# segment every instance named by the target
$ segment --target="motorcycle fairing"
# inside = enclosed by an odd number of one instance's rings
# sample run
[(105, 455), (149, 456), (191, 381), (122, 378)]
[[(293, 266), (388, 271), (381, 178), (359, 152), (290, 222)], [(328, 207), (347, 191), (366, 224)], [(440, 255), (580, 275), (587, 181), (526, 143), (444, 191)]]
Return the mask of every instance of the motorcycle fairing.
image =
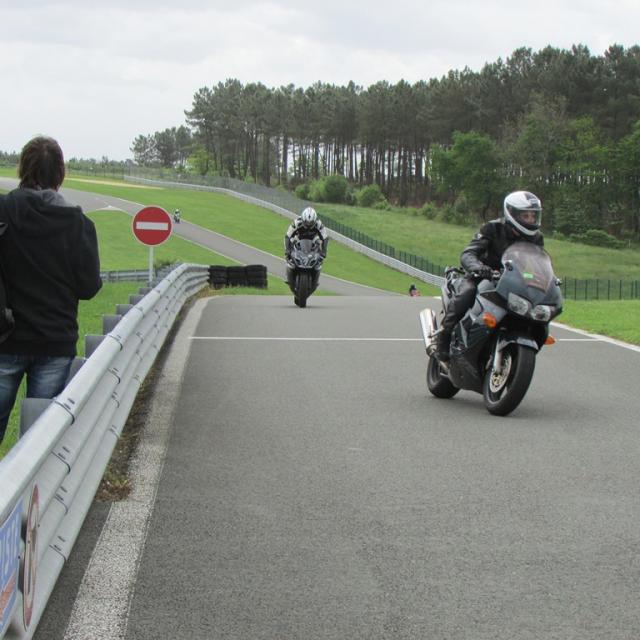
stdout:
[(557, 312), (553, 315), (558, 315), (562, 308), (562, 300), (561, 293), (557, 285), (550, 258), (546, 251), (537, 245), (527, 242), (517, 242), (506, 249), (502, 258), (504, 269), (502, 276), (496, 287), (496, 292), (506, 300), (509, 292), (515, 293), (529, 300), (533, 306), (543, 304), (555, 307)]

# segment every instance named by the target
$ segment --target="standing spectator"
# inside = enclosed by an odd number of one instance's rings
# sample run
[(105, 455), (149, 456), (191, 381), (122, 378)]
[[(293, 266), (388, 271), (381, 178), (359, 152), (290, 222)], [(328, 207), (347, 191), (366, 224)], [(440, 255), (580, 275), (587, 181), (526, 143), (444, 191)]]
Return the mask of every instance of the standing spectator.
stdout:
[(420, 296), (421, 294), (414, 283), (412, 283), (409, 288), (409, 296), (413, 297)]
[(84, 215), (80, 207), (69, 205), (58, 191), (64, 179), (65, 169), (62, 150), (56, 141), (48, 137), (38, 136), (27, 143), (22, 150), (19, 162), (19, 187), (5, 195), (0, 195), (0, 267), (7, 294), (7, 304), (12, 310), (16, 325), (8, 338), (0, 344), (0, 441), (2, 441), (21, 380), (27, 374), (27, 397), (52, 398), (60, 393), (64, 387), (76, 350), (78, 335), (77, 311), (79, 299), (90, 299), (100, 290), (101, 282), (96, 232), (93, 222)]

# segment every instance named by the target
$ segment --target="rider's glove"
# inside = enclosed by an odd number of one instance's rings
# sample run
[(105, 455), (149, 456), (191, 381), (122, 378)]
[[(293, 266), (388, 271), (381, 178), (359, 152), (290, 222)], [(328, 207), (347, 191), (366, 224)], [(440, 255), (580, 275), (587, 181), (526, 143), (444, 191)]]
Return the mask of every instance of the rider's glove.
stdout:
[(479, 280), (486, 279), (491, 279), (493, 275), (493, 271), (492, 268), (484, 264), (483, 266), (475, 270), (475, 274), (476, 273)]

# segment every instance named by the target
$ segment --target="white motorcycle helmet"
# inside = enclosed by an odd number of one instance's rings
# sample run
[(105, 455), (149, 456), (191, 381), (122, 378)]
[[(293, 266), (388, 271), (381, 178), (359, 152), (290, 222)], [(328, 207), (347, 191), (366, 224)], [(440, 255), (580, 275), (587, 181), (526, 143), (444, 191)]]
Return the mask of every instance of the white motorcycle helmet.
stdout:
[(310, 229), (316, 225), (317, 219), (317, 214), (315, 210), (311, 207), (306, 207), (302, 212), (300, 217), (303, 225), (308, 229)]
[(540, 199), (531, 192), (523, 191), (516, 191), (507, 195), (504, 201), (504, 215), (507, 223), (511, 224), (519, 233), (530, 237), (535, 235), (538, 231), (541, 225), (542, 207)]

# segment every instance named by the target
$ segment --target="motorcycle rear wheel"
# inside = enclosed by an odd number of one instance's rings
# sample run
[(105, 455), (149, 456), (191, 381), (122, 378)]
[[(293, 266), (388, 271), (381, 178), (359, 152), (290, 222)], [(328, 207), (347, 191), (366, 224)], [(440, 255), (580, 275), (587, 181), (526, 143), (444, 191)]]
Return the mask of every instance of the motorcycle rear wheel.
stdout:
[(294, 298), (295, 303), (301, 308), (305, 308), (307, 300), (311, 293), (312, 287), (312, 274), (307, 272), (301, 272), (296, 277), (296, 294)]
[(429, 391), (436, 397), (446, 399), (453, 397), (460, 390), (443, 374), (440, 362), (433, 356), (429, 358), (426, 374), (426, 380)]
[(510, 413), (520, 404), (528, 389), (532, 379), (535, 367), (536, 352), (531, 348), (516, 344), (509, 344), (503, 352), (502, 370), (496, 373), (492, 368), (488, 370), (483, 383), (483, 394), (485, 406), (491, 414), (504, 416)]

